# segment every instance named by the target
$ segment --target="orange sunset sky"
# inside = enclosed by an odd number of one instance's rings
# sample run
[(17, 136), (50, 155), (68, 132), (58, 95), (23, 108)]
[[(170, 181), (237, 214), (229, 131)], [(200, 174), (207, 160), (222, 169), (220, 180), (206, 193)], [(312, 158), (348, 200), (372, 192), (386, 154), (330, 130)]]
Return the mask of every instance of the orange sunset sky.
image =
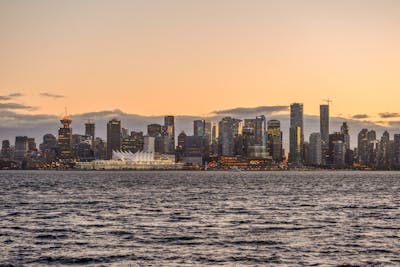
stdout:
[(318, 114), (319, 106), (325, 98), (333, 99), (332, 114), (350, 116), (357, 114), (367, 114), (373, 117), (382, 112), (400, 112), (400, 1), (394, 0), (302, 0), (280, 1), (256, 0), (205, 0), (199, 1), (149, 0), (137, 1), (123, 0), (19, 1), (0, 0), (0, 95), (4, 96), (19, 92), (22, 96), (0, 101), (34, 107), (29, 110), (14, 110), (21, 113), (62, 115), (65, 105), (72, 114), (103, 110), (120, 109), (126, 112), (146, 115), (179, 114), (206, 115), (212, 111), (230, 108), (278, 105), (287, 105), (295, 101), (304, 103), (306, 114)]

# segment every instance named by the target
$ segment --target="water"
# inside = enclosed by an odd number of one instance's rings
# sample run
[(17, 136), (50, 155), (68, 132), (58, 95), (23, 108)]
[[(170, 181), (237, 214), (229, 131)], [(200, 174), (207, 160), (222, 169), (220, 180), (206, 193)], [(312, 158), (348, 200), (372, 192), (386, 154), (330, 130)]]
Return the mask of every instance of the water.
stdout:
[(86, 265), (99, 266), (187, 266), (191, 265), (260, 266), (270, 265), (296, 266), (385, 265), (400, 266), (400, 173), (390, 172), (155, 172), (16, 172), (1, 171), (0, 179), (0, 266)]

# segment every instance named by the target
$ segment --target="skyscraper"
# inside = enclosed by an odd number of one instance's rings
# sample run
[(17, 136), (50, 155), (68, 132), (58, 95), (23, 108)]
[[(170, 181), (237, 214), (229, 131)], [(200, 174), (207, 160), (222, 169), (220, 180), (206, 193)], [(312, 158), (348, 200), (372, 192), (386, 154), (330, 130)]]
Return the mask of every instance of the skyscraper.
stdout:
[(168, 154), (174, 154), (175, 152), (175, 120), (174, 116), (165, 116), (164, 118), (163, 137), (163, 153)]
[(21, 161), (25, 159), (27, 155), (29, 147), (28, 142), (28, 137), (26, 136), (16, 136), (15, 141), (14, 159), (17, 160)]
[(328, 165), (329, 165), (333, 167), (343, 167), (345, 163), (345, 151), (346, 153), (345, 144), (345, 135), (339, 132), (335, 132), (335, 133), (329, 135), (329, 136)]
[(11, 157), (11, 148), (10, 141), (8, 140), (3, 140), (2, 143), (1, 158), (6, 159), (10, 159)]
[(219, 123), (219, 138), (220, 150), (220, 154), (226, 156), (230, 156), (234, 155), (234, 125), (233, 127), (234, 121), (235, 120), (230, 117), (224, 117)]
[(154, 137), (161, 136), (162, 134), (162, 126), (159, 124), (151, 124), (147, 126), (147, 133), (150, 137)]
[(57, 145), (58, 149), (58, 156), (60, 159), (67, 160), (72, 158), (73, 157), (72, 144), (72, 129), (70, 126), (72, 122), (72, 121), (68, 115), (65, 115), (63, 119), (60, 120), (61, 124), (62, 122), (63, 127), (59, 129), (58, 134), (58, 141)]
[(95, 124), (89, 120), (86, 124), (85, 122), (85, 134), (86, 136), (90, 136), (92, 140), (92, 144), (95, 138)]
[(327, 146), (329, 142), (329, 105), (320, 105), (320, 132), (322, 144), (323, 145)]
[(206, 125), (205, 120), (195, 120), (193, 124), (194, 128), (194, 132), (193, 130), (194, 136), (205, 136), (205, 129)]
[(254, 133), (255, 137), (255, 144), (258, 145), (262, 145), (265, 149), (266, 147), (266, 142), (267, 138), (266, 133), (266, 125), (267, 127), (266, 119), (264, 115), (260, 115), (262, 116), (257, 116), (255, 120), (255, 129)]
[(344, 136), (344, 138), (345, 146), (346, 150), (349, 150), (350, 148), (350, 141), (349, 128), (347, 124), (347, 122), (343, 122), (343, 123), (341, 127), (341, 134), (345, 135)]
[(321, 134), (319, 133), (312, 133), (309, 138), (309, 163), (312, 165), (317, 166), (321, 165), (322, 157), (322, 147)]
[(114, 118), (107, 123), (107, 159), (112, 159), (112, 154), (113, 150), (120, 150), (121, 148), (121, 121), (120, 121), (115, 118)]
[(282, 133), (280, 123), (280, 121), (276, 120), (269, 120), (267, 124), (267, 150), (269, 154), (275, 162), (281, 162), (283, 159), (282, 138)]
[(303, 160), (302, 158), (304, 138), (303, 119), (303, 104), (297, 103), (293, 103), (290, 107), (290, 140), (289, 162), (296, 164), (302, 164)]

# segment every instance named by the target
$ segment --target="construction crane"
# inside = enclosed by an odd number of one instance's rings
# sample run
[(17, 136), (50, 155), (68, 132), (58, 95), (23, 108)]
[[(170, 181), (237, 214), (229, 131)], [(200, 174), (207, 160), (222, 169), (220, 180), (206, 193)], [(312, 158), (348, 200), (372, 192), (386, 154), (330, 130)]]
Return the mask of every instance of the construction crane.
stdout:
[(327, 102), (327, 103), (329, 107), (330, 103), (334, 102), (332, 100), (328, 98), (329, 99), (323, 99), (323, 101)]

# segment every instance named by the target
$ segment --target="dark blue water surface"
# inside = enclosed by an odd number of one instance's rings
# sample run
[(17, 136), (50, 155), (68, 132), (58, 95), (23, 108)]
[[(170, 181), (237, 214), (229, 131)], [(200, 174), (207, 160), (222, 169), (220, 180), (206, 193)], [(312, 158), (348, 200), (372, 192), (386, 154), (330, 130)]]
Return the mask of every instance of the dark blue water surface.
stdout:
[(101, 266), (203, 266), (207, 265), (242, 266), (339, 266), (343, 265), (350, 266), (400, 266), (400, 173), (390, 172), (176, 172), (27, 172), (1, 171), (0, 176), (0, 266), (86, 265)]

